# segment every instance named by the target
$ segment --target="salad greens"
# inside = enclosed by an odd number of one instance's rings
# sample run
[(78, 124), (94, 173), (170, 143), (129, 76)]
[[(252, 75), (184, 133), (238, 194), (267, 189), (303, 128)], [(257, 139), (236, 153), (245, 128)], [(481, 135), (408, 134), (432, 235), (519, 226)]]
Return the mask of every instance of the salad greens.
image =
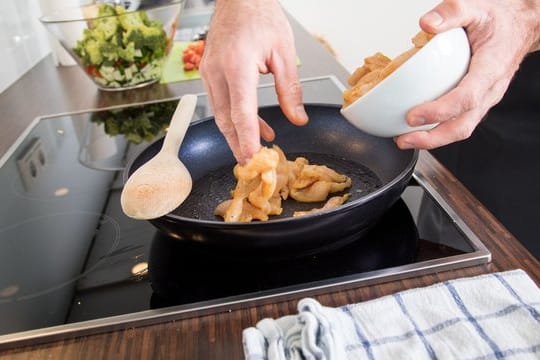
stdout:
[(138, 144), (144, 141), (151, 142), (167, 128), (178, 103), (178, 101), (168, 101), (162, 102), (130, 107), (123, 109), (108, 110), (96, 112), (92, 114), (91, 121), (98, 124), (103, 124), (105, 132), (111, 136), (123, 135), (131, 143)]
[(156, 20), (150, 20), (145, 11), (131, 12), (126, 13), (124, 7), (105, 4), (99, 4), (98, 9), (98, 18), (91, 20), (88, 28), (84, 30), (83, 37), (73, 50), (79, 57), (87, 73), (100, 85), (113, 88), (131, 86), (139, 83), (157, 79), (161, 76), (161, 69), (168, 43), (166, 34), (160, 21)]

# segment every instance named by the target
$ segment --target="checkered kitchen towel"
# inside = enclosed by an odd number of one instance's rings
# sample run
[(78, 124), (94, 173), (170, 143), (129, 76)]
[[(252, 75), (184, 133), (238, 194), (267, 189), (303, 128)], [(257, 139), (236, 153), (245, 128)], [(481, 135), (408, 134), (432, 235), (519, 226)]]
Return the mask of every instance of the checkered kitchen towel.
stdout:
[(510, 271), (448, 281), (423, 288), (409, 290), (366, 302), (334, 308), (323, 306), (313, 299), (305, 298), (298, 303), (298, 314), (275, 319), (262, 319), (256, 326), (245, 329), (243, 333), (244, 352), (247, 360), (274, 359), (469, 359), (540, 359), (540, 290), (523, 270)]

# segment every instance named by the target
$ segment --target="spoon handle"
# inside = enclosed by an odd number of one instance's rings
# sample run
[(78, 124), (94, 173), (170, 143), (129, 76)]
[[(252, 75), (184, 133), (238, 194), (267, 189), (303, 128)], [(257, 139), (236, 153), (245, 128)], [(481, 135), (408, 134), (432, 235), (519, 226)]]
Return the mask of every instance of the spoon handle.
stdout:
[(197, 103), (197, 96), (191, 94), (183, 95), (177, 106), (173, 115), (166, 134), (161, 151), (173, 154), (177, 154), (190, 123)]

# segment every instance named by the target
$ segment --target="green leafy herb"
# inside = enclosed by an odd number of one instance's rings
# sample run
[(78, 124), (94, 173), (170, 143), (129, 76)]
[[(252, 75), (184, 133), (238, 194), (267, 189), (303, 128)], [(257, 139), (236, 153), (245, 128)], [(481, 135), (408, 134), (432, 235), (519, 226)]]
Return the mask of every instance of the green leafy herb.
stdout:
[(104, 125), (104, 129), (107, 134), (111, 136), (123, 135), (129, 142), (138, 144), (144, 141), (150, 142), (163, 132), (167, 127), (177, 106), (178, 101), (169, 101), (165, 102), (155, 103), (141, 106), (134, 106), (122, 109), (118, 109), (95, 112), (91, 118), (92, 122)]

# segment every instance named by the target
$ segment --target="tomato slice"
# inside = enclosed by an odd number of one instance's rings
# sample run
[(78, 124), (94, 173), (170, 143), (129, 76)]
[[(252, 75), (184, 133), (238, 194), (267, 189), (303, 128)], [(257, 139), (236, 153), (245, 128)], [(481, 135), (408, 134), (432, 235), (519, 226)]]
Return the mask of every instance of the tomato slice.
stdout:
[(86, 67), (86, 71), (90, 76), (95, 77), (101, 78), (102, 76), (95, 65), (89, 65)]
[(184, 65), (184, 71), (190, 71), (199, 68), (200, 61), (204, 51), (205, 41), (203, 40), (199, 40), (189, 44), (183, 51), (182, 58)]

